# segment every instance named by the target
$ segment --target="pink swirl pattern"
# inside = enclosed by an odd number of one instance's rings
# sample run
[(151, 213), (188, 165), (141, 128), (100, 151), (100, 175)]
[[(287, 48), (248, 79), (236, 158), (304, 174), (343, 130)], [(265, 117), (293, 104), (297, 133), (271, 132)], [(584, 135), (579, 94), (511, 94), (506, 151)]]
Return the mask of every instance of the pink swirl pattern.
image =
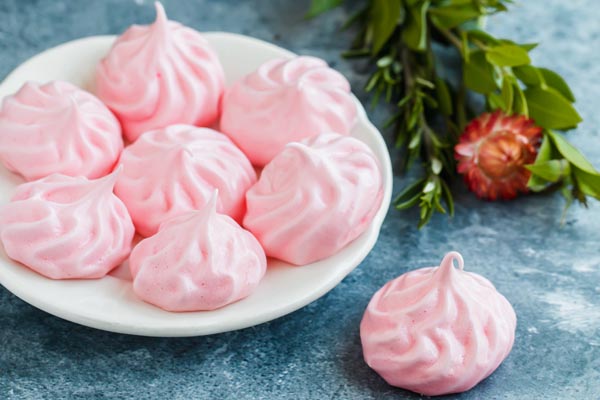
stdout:
[(245, 153), (254, 165), (261, 166), (266, 164), (290, 142), (294, 142), (323, 133), (333, 132), (348, 135), (356, 122), (357, 110), (347, 79), (338, 72), (328, 67), (325, 61), (314, 57), (299, 56), (292, 59), (277, 59), (266, 62), (254, 72), (234, 84), (224, 95), (220, 129), (231, 138)]
[[(392, 385), (430, 396), (457, 393), (469, 390), (492, 373), (508, 355), (513, 345), (516, 326), (516, 314), (507, 299), (498, 292), (490, 281), (477, 274), (463, 271), (463, 260), (459, 253), (451, 252), (444, 257), (440, 267), (420, 269), (406, 273), (384, 285), (372, 298), (365, 312), (360, 328), (364, 357), (367, 364)], [(460, 264), (458, 269), (453, 266), (453, 259)]]
[(201, 209), (208, 203), (215, 189), (219, 189), (218, 211), (229, 215), (240, 222), (245, 211), (245, 193), (256, 181), (256, 173), (243, 153), (224, 135), (214, 130), (186, 125), (173, 125), (165, 129), (145, 133), (142, 137), (123, 151), (120, 162), (123, 167), (123, 172), (118, 178), (114, 191), (126, 204), (138, 232), (143, 236), (154, 235), (161, 223), (170, 218), (191, 210)]
[(140, 242), (133, 251), (130, 258), (130, 265), (135, 293), (143, 300), (169, 311), (197, 311), (217, 309), (246, 297), (253, 292), (266, 272), (266, 255), (255, 237), (240, 227), (231, 217), (216, 213), (216, 194), (204, 209), (183, 214), (164, 223), (157, 234)]
[(55, 81), (44, 84), (29, 82), (24, 84), (18, 92), (4, 99), (0, 112), (0, 158), (8, 169), (21, 175), (27, 180), (35, 180), (57, 172), (72, 176), (82, 175), (91, 178), (97, 178), (105, 175), (112, 170), (123, 148), (120, 124), (105, 105), (90, 93), (86, 92), (67, 82)]
[(299, 143), (290, 143), (263, 169), (259, 181), (246, 193), (247, 211), (243, 225), (256, 236), (268, 255), (296, 265), (308, 264), (333, 255), (361, 234), (369, 225), (381, 204), (383, 193), (381, 172), (376, 157), (367, 145), (352, 137), (335, 134), (323, 134), (305, 140)]
[(129, 256), (134, 230), (133, 225), (125, 206), (113, 193), (113, 188), (118, 171), (97, 180), (89, 180), (83, 177), (71, 177), (59, 174), (54, 174), (40, 180), (23, 184), (18, 187), (12, 201), (0, 209), (0, 237), (9, 258), (22, 263), (38, 273), (52, 279), (84, 279), (101, 278), (122, 262)]
[(168, 21), (162, 5), (156, 1), (156, 20), (152, 25), (146, 26), (133, 25), (116, 40), (109, 53), (99, 64), (96, 73), (96, 93), (118, 117), (123, 127), (125, 136), (131, 141), (135, 141), (141, 134), (147, 131), (166, 127), (172, 124), (189, 124), (207, 127), (217, 120), (220, 112), (220, 102), (224, 89), (224, 72), (217, 55), (199, 32), (175, 22)]

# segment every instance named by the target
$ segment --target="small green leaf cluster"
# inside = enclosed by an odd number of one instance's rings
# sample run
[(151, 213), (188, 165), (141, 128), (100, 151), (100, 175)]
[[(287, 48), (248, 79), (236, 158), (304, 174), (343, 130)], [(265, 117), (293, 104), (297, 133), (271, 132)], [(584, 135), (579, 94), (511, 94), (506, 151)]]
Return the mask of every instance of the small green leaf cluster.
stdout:
[[(506, 12), (510, 0), (364, 0), (364, 6), (346, 24), (358, 26), (358, 33), (350, 49), (344, 55), (348, 57), (368, 57), (373, 60), (373, 73), (367, 83), (366, 90), (373, 93), (373, 106), (381, 99), (398, 107), (386, 124), (395, 128), (404, 172), (420, 161), (422, 177), (409, 184), (394, 201), (399, 210), (420, 207), (420, 227), (426, 224), (435, 212), (453, 213), (453, 198), (449, 187), (455, 175), (454, 147), (468, 120), (482, 111), (471, 108), (466, 100), (469, 92), (482, 96), (487, 110), (501, 109), (507, 114), (518, 114), (530, 117), (543, 129), (544, 138), (535, 163), (526, 167), (532, 172), (528, 187), (533, 191), (560, 189), (570, 205), (574, 199), (586, 205), (587, 195), (600, 199), (600, 175), (586, 159), (555, 130), (568, 130), (577, 126), (582, 121), (573, 104), (576, 98), (563, 78), (554, 71), (532, 65), (529, 53), (538, 45), (497, 38), (479, 28), (481, 19), (499, 12)], [(442, 67), (435, 46), (454, 48), (461, 61), (462, 75), (459, 83), (446, 81), (439, 72)], [(340, 4), (342, 0), (313, 0), (311, 10), (323, 11)]]

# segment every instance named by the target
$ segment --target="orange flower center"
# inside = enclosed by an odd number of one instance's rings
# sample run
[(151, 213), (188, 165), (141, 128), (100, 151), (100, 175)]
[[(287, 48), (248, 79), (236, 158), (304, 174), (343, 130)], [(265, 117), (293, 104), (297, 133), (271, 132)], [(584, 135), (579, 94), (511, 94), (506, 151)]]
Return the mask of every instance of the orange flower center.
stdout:
[(509, 131), (500, 131), (495, 134), (487, 138), (480, 144), (479, 151), (479, 165), (481, 169), (488, 177), (495, 178), (500, 178), (507, 177), (519, 172), (524, 163), (525, 155), (523, 151), (523, 144), (519, 142), (518, 136)]

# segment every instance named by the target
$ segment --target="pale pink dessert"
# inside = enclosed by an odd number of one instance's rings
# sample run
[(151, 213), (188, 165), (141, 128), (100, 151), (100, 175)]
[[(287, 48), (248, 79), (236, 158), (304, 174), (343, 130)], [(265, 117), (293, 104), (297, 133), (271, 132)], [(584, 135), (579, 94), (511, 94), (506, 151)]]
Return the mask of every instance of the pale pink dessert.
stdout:
[(247, 212), (244, 219), (244, 226), (258, 238), (267, 255), (298, 265), (307, 264), (333, 255), (361, 234), (369, 225), (380, 206), (383, 194), (382, 177), (376, 157), (367, 145), (352, 137), (335, 134), (323, 134), (298, 143), (290, 143), (264, 168), (258, 181), (246, 194)]
[[(367, 364), (386, 380), (389, 384), (429, 396), (463, 392), (469, 390), (492, 373), (508, 355), (514, 343), (516, 324), (516, 315), (510, 303), (495, 288), (492, 283), (479, 274), (463, 271), (463, 260), (459, 253), (451, 252), (444, 257), (440, 267), (424, 268), (406, 273), (384, 285), (372, 298), (365, 312), (360, 328), (364, 357)], [(458, 269), (453, 266), (453, 260), (458, 261)]]
[(172, 124), (189, 124), (207, 127), (217, 120), (220, 112), (220, 102), (224, 88), (224, 71), (216, 54), (204, 37), (196, 30), (168, 20), (161, 4), (156, 2), (156, 20), (152, 25), (146, 26), (133, 25), (116, 40), (109, 53), (100, 63), (96, 72), (96, 93), (118, 117), (122, 124), (125, 136), (131, 141), (135, 141), (143, 132), (166, 127)]
[(350, 90), (350, 84), (343, 75), (327, 66), (326, 61), (313, 57), (301, 56), (290, 59), (277, 59), (266, 62), (254, 72), (235, 83), (231, 88), (227, 89), (223, 99), (223, 111), (220, 128), (227, 135), (242, 149), (254, 165), (261, 166), (266, 164), (289, 143), (323, 133), (333, 132), (348, 135), (356, 122), (357, 111), (356, 104)]
[(23, 184), (18, 187), (11, 201), (0, 209), (0, 238), (9, 257), (24, 264), (33, 270), (49, 278), (62, 279), (101, 278), (127, 258), (130, 252), (134, 229), (125, 205), (112, 193), (117, 171), (110, 175), (96, 180), (89, 180), (83, 177), (71, 177), (60, 174), (54, 174), (40, 180)]
[(120, 125), (115, 117), (104, 104), (91, 94), (67, 82), (55, 81), (44, 84), (29, 82), (24, 84), (17, 93), (4, 99), (0, 111), (0, 158), (8, 169), (21, 175), (27, 180), (35, 180), (55, 173), (92, 178), (104, 176), (112, 170), (123, 148), (123, 142)]
[(136, 294), (145, 301), (168, 311), (192, 311), (213, 310), (237, 301), (250, 295), (258, 285), (266, 271), (266, 257), (262, 248), (254, 236), (242, 228), (231, 218), (216, 212), (216, 193), (202, 210), (189, 212), (169, 220), (163, 224), (157, 234), (140, 242), (134, 249), (130, 258), (130, 267), (133, 278), (133, 287)]
[(188, 211), (204, 208), (216, 188), (220, 191), (217, 206), (218, 211), (229, 215), (240, 222), (245, 211), (245, 192), (256, 182), (256, 174), (247, 158), (226, 136), (214, 130), (186, 125), (173, 125), (165, 129), (147, 132), (137, 141), (123, 151), (120, 162), (124, 169), (116, 182), (115, 192), (126, 204), (138, 232), (143, 236), (154, 235), (161, 223), (170, 218)]

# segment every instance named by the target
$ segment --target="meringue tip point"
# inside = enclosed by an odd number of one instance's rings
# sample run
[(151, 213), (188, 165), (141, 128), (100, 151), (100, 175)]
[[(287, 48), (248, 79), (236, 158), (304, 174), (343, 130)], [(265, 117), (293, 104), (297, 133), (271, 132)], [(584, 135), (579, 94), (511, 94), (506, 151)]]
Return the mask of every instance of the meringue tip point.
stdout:
[(169, 152), (173, 157), (177, 159), (182, 157), (186, 155), (191, 157), (193, 156), (193, 152), (186, 146), (182, 144), (177, 144), (171, 148)]
[(462, 271), (464, 268), (464, 262), (463, 258), (461, 254), (455, 251), (451, 251), (446, 254), (443, 259), (437, 271), (436, 272), (442, 276), (446, 276), (453, 272), (454, 268), (454, 261), (458, 262), (457, 263), (457, 268)]
[(162, 24), (166, 23), (167, 19), (166, 13), (164, 7), (161, 2), (155, 0), (154, 4), (156, 12), (156, 18), (154, 23), (157, 24)]

